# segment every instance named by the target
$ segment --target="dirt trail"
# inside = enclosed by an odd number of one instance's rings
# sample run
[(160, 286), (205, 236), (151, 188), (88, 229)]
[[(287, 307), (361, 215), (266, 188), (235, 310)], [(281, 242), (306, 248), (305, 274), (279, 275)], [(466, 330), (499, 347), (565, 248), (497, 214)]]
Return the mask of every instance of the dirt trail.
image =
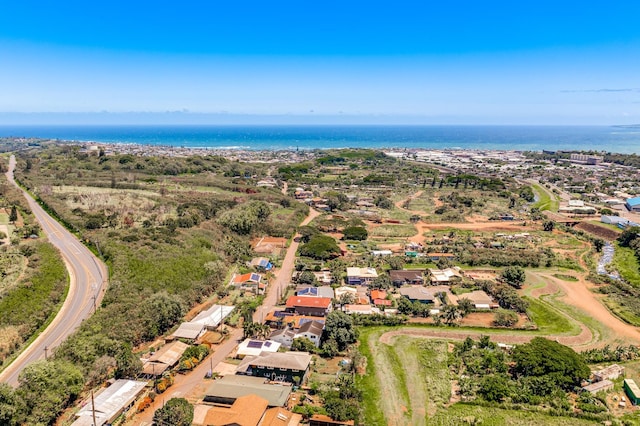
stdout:
[(421, 215), (426, 213), (422, 211), (410, 210), (403, 207), (403, 206), (406, 202), (410, 202), (412, 199), (420, 197), (424, 192), (423, 190), (420, 190), (405, 199), (399, 201), (394, 204), (397, 208), (411, 213)]
[(628, 344), (633, 343), (638, 344), (640, 341), (640, 331), (638, 328), (628, 324), (616, 317), (604, 306), (596, 295), (589, 288), (594, 286), (583, 278), (582, 274), (578, 276), (578, 281), (574, 282), (564, 281), (553, 276), (551, 272), (534, 272), (533, 274), (538, 276), (545, 280), (558, 286), (563, 291), (564, 295), (560, 300), (583, 311), (607, 328), (611, 330), (615, 338), (624, 338)]

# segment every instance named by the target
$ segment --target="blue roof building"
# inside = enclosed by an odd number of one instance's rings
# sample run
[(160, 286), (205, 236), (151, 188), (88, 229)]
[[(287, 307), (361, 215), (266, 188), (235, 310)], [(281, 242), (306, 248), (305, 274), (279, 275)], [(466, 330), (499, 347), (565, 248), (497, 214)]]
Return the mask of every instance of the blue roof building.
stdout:
[(633, 211), (640, 212), (640, 197), (636, 197), (632, 198), (628, 198), (626, 201), (626, 207), (629, 211)]

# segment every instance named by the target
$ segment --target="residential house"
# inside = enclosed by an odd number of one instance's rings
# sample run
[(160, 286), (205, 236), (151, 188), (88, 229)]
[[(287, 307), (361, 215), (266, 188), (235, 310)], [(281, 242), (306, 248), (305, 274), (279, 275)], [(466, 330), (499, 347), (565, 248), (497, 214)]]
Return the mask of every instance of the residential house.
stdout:
[(323, 317), (332, 311), (332, 299), (325, 297), (301, 296), (291, 296), (287, 299), (286, 306), (286, 312), (293, 312), (299, 315), (306, 315)]
[(617, 365), (618, 364), (613, 364), (613, 365), (597, 371), (593, 373), (594, 378), (594, 382), (602, 381), (607, 379), (610, 380), (614, 380), (623, 375), (625, 371), (625, 367)]
[(305, 285), (301, 285), (296, 288), (296, 296), (323, 297), (333, 299), (335, 296), (333, 288), (330, 286), (322, 286), (316, 287)]
[(437, 292), (432, 288), (427, 288), (420, 286), (412, 286), (410, 287), (403, 287), (399, 289), (400, 294), (410, 300), (411, 302), (418, 301), (422, 303), (436, 303), (438, 300), (435, 294)]
[(445, 259), (453, 261), (455, 259), (455, 255), (452, 253), (441, 253), (433, 252), (431, 253), (427, 253), (426, 256), (430, 260), (434, 262), (435, 262), (441, 259)]
[(303, 323), (300, 327), (298, 331), (295, 335), (295, 338), (299, 338), (303, 337), (308, 339), (315, 344), (316, 347), (320, 347), (320, 343), (322, 338), (324, 327), (324, 323), (316, 321), (308, 321)]
[(81, 409), (74, 415), (78, 418), (72, 423), (72, 426), (101, 426), (107, 424), (111, 424), (119, 417), (133, 408), (137, 399), (144, 393), (148, 383), (147, 381), (136, 381), (120, 379), (115, 381), (108, 387), (100, 391), (93, 397), (93, 401), (89, 400), (85, 401)]
[(271, 340), (262, 340), (252, 339), (248, 338), (239, 344), (236, 353), (236, 357), (241, 359), (247, 356), (258, 356), (263, 353), (270, 353), (277, 352), (282, 344), (278, 342)]
[(263, 294), (266, 286), (262, 281), (262, 276), (257, 273), (245, 273), (247, 274), (235, 275), (232, 281), (234, 286), (243, 290), (251, 291), (257, 294)]
[(582, 387), (582, 389), (591, 393), (592, 394), (597, 394), (598, 392), (605, 391), (605, 392), (614, 388), (614, 384), (612, 381), (606, 379), (604, 380), (592, 383), (586, 386)]
[(371, 253), (372, 256), (377, 257), (391, 256), (394, 253), (390, 250), (372, 250)]
[(374, 289), (370, 291), (371, 300), (372, 299), (386, 299), (387, 297), (387, 292), (383, 290), (375, 289)]
[(347, 283), (351, 285), (371, 285), (378, 276), (377, 272), (375, 268), (370, 268), (348, 267), (347, 270)]
[(235, 308), (234, 306), (213, 305), (208, 309), (201, 312), (193, 319), (191, 321), (182, 323), (178, 329), (169, 337), (175, 339), (179, 338), (191, 340), (196, 340), (207, 330), (215, 330), (222, 322)]
[(357, 314), (366, 315), (379, 314), (380, 310), (376, 307), (369, 304), (347, 304), (342, 307), (344, 312), (348, 314)]
[(353, 296), (354, 300), (356, 299), (358, 292), (357, 288), (348, 286), (343, 286), (339, 287), (334, 290), (335, 294), (335, 298), (339, 301), (344, 294), (349, 294)]
[(324, 285), (330, 285), (332, 282), (332, 273), (329, 271), (315, 271), (313, 273), (316, 278), (316, 280), (320, 283)]
[(263, 271), (268, 271), (272, 269), (273, 265), (268, 258), (262, 257), (256, 257), (258, 258), (253, 258), (250, 263), (250, 266), (254, 267), (256, 270)]
[(165, 345), (144, 361), (142, 374), (148, 377), (155, 377), (160, 376), (167, 370), (176, 366), (179, 362), (183, 354), (190, 345), (177, 340)]
[(391, 270), (389, 273), (391, 282), (395, 285), (399, 287), (403, 285), (420, 285), (424, 283), (423, 270)]
[(285, 382), (297, 384), (301, 384), (305, 382), (307, 377), (312, 356), (306, 352), (278, 352), (274, 353), (263, 353), (256, 357), (246, 357), (239, 365), (236, 372), (239, 374), (267, 378), (273, 381)]
[(257, 395), (267, 400), (269, 407), (282, 407), (286, 405), (292, 391), (292, 387), (290, 384), (276, 383), (272, 383), (267, 379), (263, 377), (253, 377), (242, 375), (226, 375), (212, 382), (205, 392), (204, 401), (218, 405), (232, 405), (237, 398), (247, 395)]
[(269, 337), (268, 339), (279, 343), (283, 346), (290, 348), (296, 335), (296, 333), (293, 329), (289, 327), (285, 327), (285, 328), (274, 330)]
[(319, 414), (313, 414), (309, 420), (309, 426), (354, 426), (355, 422), (352, 420), (341, 421), (335, 420), (328, 416)]
[(448, 284), (448, 283), (460, 281), (462, 276), (461, 268), (457, 267), (452, 267), (454, 268), (438, 269), (428, 268), (429, 273), (430, 281), (432, 285)]
[[(232, 405), (228, 407), (222, 406), (209, 407), (204, 418), (205, 419), (196, 418), (194, 409), (194, 424), (200, 424), (204, 426), (257, 426), (264, 415), (268, 407), (268, 401), (265, 399), (256, 395), (251, 394), (242, 396), (237, 398)], [(197, 421), (202, 423), (195, 423)]]
[(469, 293), (465, 293), (458, 296), (457, 299), (459, 301), (463, 299), (468, 299), (473, 305), (475, 309), (494, 309), (500, 306), (485, 292), (481, 290), (477, 290)]

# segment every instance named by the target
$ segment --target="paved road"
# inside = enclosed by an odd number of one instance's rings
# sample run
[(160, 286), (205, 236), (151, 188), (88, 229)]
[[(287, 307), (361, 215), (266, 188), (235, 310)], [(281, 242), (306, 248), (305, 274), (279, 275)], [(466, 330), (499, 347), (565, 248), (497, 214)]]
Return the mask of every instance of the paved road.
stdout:
[[(220, 362), (224, 361), (242, 339), (243, 335), (243, 329), (236, 329), (223, 344), (217, 347), (214, 352), (191, 372), (185, 375), (178, 374), (175, 378), (174, 384), (156, 399), (153, 404), (143, 412), (133, 417), (127, 424), (140, 426), (151, 425), (154, 413), (157, 409), (162, 407), (165, 402), (172, 398), (185, 397), (189, 396), (197, 386), (202, 384), (206, 373), (210, 371), (212, 365), (216, 366)], [(288, 248), (281, 267), (276, 273), (276, 277), (271, 286), (262, 304), (253, 315), (254, 322), (262, 322), (264, 316), (276, 306), (278, 299), (289, 284), (295, 264), (295, 257), (299, 244), (294, 239)], [(306, 225), (312, 220), (321, 214), (311, 208), (309, 214), (300, 225)]]
[[(70, 277), (70, 287), (68, 295), (57, 316), (47, 328), (28, 348), (24, 350), (16, 360), (0, 374), (0, 381), (16, 386), (18, 382), (18, 376), (24, 367), (33, 362), (43, 358), (62, 342), (87, 318), (94, 312), (94, 306), (99, 305), (104, 293), (108, 276), (106, 266), (98, 259), (68, 231), (41, 208), (29, 194), (23, 192), (32, 211), (50, 242), (59, 249), (67, 267)], [(6, 175), (9, 182), (15, 184), (13, 177), (13, 172), (15, 168), (15, 157), (11, 156), (9, 170)]]

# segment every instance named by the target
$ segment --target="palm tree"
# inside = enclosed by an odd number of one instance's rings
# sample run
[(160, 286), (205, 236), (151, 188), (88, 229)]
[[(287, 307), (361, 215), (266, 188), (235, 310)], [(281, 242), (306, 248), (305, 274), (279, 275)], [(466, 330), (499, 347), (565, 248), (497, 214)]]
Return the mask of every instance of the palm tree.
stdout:
[(461, 314), (459, 309), (455, 306), (451, 305), (446, 305), (441, 311), (445, 324), (450, 325), (454, 325), (461, 318)]

